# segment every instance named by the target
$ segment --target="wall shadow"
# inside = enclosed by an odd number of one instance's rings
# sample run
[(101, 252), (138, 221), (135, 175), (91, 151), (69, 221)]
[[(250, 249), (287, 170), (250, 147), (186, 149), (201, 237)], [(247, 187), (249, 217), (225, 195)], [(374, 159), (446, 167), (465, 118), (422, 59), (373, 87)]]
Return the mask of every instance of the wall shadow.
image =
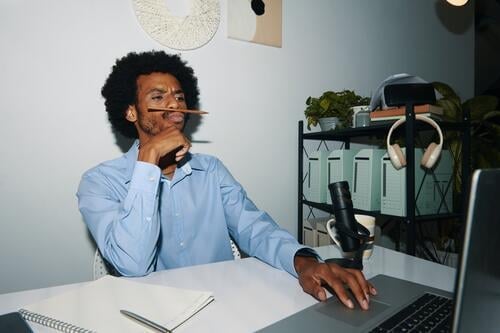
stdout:
[(122, 153), (123, 153), (127, 152), (130, 148), (135, 139), (128, 138), (124, 136), (117, 131), (110, 125), (111, 127), (112, 132), (115, 138), (115, 143), (119, 148)]
[(435, 3), (435, 8), (436, 14), (445, 28), (449, 31), (455, 34), (460, 35), (464, 33), (473, 26), (474, 20), (474, 8), (473, 1), (469, 1), (466, 5), (458, 7), (449, 4), (444, 0), (437, 0)]

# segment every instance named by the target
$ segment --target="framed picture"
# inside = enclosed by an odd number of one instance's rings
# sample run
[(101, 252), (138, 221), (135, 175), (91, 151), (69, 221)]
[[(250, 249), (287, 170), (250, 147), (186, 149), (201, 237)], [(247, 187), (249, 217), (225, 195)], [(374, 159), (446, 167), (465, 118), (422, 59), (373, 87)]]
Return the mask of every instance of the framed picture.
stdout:
[(282, 47), (282, 0), (228, 0), (228, 37), (240, 40), (247, 41), (277, 47)]

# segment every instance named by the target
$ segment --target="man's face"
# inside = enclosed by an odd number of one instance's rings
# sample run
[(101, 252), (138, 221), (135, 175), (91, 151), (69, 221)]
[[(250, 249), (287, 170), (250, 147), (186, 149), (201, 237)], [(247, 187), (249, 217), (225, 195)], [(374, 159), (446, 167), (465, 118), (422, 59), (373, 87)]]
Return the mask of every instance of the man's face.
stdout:
[[(183, 91), (179, 82), (175, 77), (167, 73), (155, 73), (157, 72), (146, 75), (142, 75), (137, 78), (137, 104), (129, 108), (128, 112), (135, 112), (134, 123), (138, 131), (140, 140), (143, 136), (151, 137), (162, 131), (167, 125), (172, 124), (181, 131), (184, 126), (184, 113), (178, 112), (148, 112), (148, 108), (160, 107), (160, 108), (183, 109), (187, 108)], [(128, 121), (132, 121), (128, 116)]]

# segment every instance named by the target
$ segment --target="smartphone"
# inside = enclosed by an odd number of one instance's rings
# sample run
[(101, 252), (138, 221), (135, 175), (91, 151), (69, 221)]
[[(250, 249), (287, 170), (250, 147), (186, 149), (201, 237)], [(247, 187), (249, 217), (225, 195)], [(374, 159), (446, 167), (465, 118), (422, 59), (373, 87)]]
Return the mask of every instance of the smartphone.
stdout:
[(33, 331), (28, 324), (21, 315), (17, 312), (8, 313), (0, 316), (0, 332), (6, 332), (27, 333), (33, 333)]

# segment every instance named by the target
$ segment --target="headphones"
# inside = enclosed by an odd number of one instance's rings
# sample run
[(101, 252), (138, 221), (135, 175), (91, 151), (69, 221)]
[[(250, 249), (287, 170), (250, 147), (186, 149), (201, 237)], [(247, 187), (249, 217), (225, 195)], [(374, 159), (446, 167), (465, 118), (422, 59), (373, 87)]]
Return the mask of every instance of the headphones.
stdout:
[[(429, 169), (433, 167), (441, 154), (443, 142), (443, 135), (441, 129), (437, 123), (433, 120), (425, 116), (421, 115), (416, 115), (415, 119), (425, 122), (429, 124), (436, 129), (439, 135), (439, 144), (434, 143), (436, 142), (431, 142), (426, 149), (421, 161), (421, 165), (426, 168)], [(398, 144), (390, 144), (391, 135), (394, 130), (406, 121), (406, 116), (396, 121), (392, 126), (389, 131), (387, 138), (387, 148), (388, 154), (392, 163), (396, 170), (398, 170), (406, 166), (406, 159), (404, 155), (402, 150)]]

